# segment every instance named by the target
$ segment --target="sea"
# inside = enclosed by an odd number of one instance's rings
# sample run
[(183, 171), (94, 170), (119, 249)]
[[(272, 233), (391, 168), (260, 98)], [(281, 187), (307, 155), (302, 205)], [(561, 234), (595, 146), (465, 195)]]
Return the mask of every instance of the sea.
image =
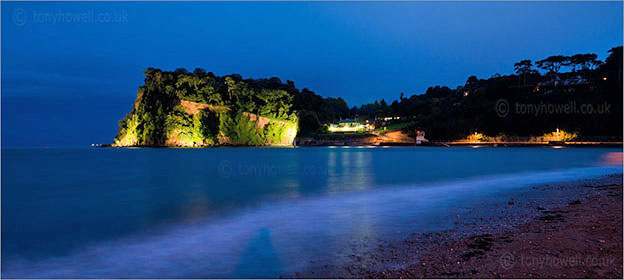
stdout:
[(172, 148), (51, 148), (2, 148), (1, 153), (1, 271), (4, 278), (273, 278), (306, 269), (311, 263), (339, 266), (347, 263), (354, 248), (365, 251), (379, 240), (395, 238), (406, 232), (432, 232), (451, 228), (453, 221), (445, 218), (451, 213), (488, 201), (528, 191), (535, 186), (622, 173), (622, 148), (500, 147), (345, 147), (249, 148), (176, 149)]

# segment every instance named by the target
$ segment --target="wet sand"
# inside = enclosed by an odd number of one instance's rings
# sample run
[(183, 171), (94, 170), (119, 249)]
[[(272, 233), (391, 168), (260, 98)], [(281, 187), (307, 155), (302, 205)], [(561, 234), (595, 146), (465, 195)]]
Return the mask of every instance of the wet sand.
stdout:
[(419, 258), (420, 264), (413, 264), (403, 269), (371, 273), (370, 277), (381, 278), (542, 278), (622, 278), (622, 185), (613, 184), (597, 187), (602, 193), (590, 196), (586, 201), (574, 200), (569, 205), (552, 210), (543, 211), (543, 215), (530, 222), (503, 233), (477, 235), (457, 241), (444, 243), (423, 253)]
[[(456, 214), (456, 227), (450, 230), (438, 232), (408, 234), (403, 240), (397, 241), (380, 242), (377, 250), (366, 252), (356, 252), (350, 256), (350, 264), (346, 266), (317, 265), (306, 271), (283, 276), (301, 278), (618, 278), (622, 279), (622, 222), (622, 174), (616, 174), (590, 180), (533, 187), (533, 194), (524, 198), (520, 195), (507, 201), (504, 206), (499, 204), (481, 209), (472, 209), (466, 213)], [(499, 216), (486, 216), (486, 212), (499, 212)]]

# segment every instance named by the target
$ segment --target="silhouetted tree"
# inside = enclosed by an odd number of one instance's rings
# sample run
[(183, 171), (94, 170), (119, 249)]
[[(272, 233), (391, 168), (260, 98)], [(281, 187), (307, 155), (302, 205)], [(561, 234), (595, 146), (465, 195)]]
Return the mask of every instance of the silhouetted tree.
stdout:
[(201, 75), (206, 74), (206, 71), (204, 69), (200, 68), (195, 68), (193, 72), (193, 74), (197, 75)]
[(517, 74), (523, 78), (523, 85), (526, 85), (526, 75), (531, 73), (533, 70), (531, 69), (533, 65), (531, 60), (525, 59), (526, 60), (521, 60), (521, 61), (514, 64), (514, 68)]
[(477, 86), (479, 81), (477, 77), (473, 75), (468, 78), (465, 84), (465, 87), (470, 89)]
[(609, 50), (610, 55), (605, 59), (605, 63), (595, 67), (600, 67), (599, 71), (603, 72), (612, 73), (610, 77), (609, 76), (610, 81), (616, 79), (618, 82), (621, 88), (623, 71), (622, 69), (623, 51), (623, 46), (618, 46), (620, 47), (615, 47)]
[(569, 61), (570, 57), (559, 55), (555, 55), (557, 56), (551, 56), (543, 60), (536, 61), (537, 66), (540, 68), (545, 70), (549, 72), (559, 73), (561, 66), (565, 66)]
[(173, 71), (177, 74), (187, 74), (189, 73), (187, 69), (183, 68), (178, 68)]

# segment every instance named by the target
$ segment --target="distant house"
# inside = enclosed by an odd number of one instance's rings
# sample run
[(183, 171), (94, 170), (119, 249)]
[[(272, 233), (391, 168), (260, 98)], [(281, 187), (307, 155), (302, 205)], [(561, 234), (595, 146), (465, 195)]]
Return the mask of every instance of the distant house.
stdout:
[(430, 142), (425, 138), (425, 132), (420, 130), (418, 130), (416, 136), (416, 142), (417, 144), (421, 144), (426, 142)]
[[(384, 126), (388, 124), (400, 122), (402, 118), (403, 117), (397, 116), (379, 116), (376, 118), (379, 122), (380, 121), (381, 126)], [(404, 116), (403, 119), (405, 119)]]
[(569, 79), (563, 80), (562, 84), (565, 86), (576, 85), (589, 84), (589, 80), (584, 78), (579, 75), (568, 78)]
[(376, 118), (379, 120), (386, 121), (399, 120), (402, 118), (399, 116), (383, 116), (381, 117)]
[(340, 121), (336, 124), (330, 124), (328, 128), (329, 132), (363, 132), (370, 131), (374, 129), (374, 125), (368, 123), (368, 120), (364, 123), (358, 121), (353, 119), (345, 119)]
[(341, 126), (348, 126), (354, 124), (359, 124), (359, 122), (357, 120), (353, 119), (343, 119), (345, 120), (341, 120), (337, 123)]
[(541, 82), (537, 84), (536, 88), (533, 90), (536, 92), (551, 92), (548, 90), (557, 87), (571, 87), (589, 84), (589, 80), (579, 75), (570, 77), (566, 79), (561, 79), (556, 73), (552, 73), (548, 75), (550, 76), (550, 80)]

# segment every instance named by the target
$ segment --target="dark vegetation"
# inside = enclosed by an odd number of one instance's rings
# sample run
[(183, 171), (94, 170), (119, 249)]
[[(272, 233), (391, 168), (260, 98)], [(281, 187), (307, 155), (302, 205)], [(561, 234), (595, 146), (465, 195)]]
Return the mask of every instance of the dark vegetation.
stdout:
[[(251, 113), (278, 121), (290, 121), (296, 124), (300, 118), (299, 126), (308, 131), (314, 131), (320, 128), (320, 123), (334, 121), (344, 115), (340, 113), (341, 104), (347, 105), (341, 98), (323, 98), (306, 89), (299, 91), (292, 81), (282, 82), (279, 78), (261, 79), (243, 79), (238, 73), (221, 77), (197, 68), (191, 73), (181, 68), (174, 71), (163, 71), (149, 67), (145, 72), (145, 85), (139, 88), (135, 108), (120, 123), (120, 128), (115, 142), (136, 145), (157, 146), (164, 145), (174, 131), (179, 131), (179, 137), (183, 142), (210, 145), (216, 142), (217, 133), (221, 132), (234, 142), (255, 145), (270, 140), (279, 141), (286, 128), (268, 124), (260, 132), (243, 112)], [(214, 109), (201, 111), (193, 116), (187, 114), (181, 106), (175, 103), (179, 100), (189, 101), (212, 105)]]
[[(464, 85), (454, 89), (444, 86), (431, 87), (423, 94), (406, 97), (401, 93), (398, 99), (389, 104), (384, 100), (352, 108), (343, 117), (363, 119), (378, 119), (385, 116), (401, 116), (400, 122), (411, 121), (416, 123), (404, 130), (410, 133), (420, 129), (426, 131), (427, 138), (435, 140), (449, 140), (462, 138), (477, 131), (489, 136), (539, 136), (560, 129), (578, 134), (581, 139), (600, 140), (621, 140), (622, 132), (622, 46), (609, 50), (610, 55), (604, 62), (598, 61), (596, 54), (580, 54), (569, 56), (556, 55), (534, 62), (536, 66), (544, 71), (544, 75), (534, 68), (531, 60), (523, 60), (515, 64), (516, 73), (504, 76), (496, 74), (487, 79), (480, 79), (474, 76), (469, 77)], [(527, 105), (541, 106), (545, 112), (530, 111)], [(571, 71), (562, 72), (563, 68)]]
[[(220, 129), (230, 131), (244, 139), (249, 138), (245, 133), (254, 129), (240, 113), (246, 112), (276, 120), (292, 121), (298, 124), (298, 135), (315, 135), (322, 131), (322, 124), (334, 122), (344, 118), (375, 121), (377, 125), (384, 116), (400, 117), (399, 121), (409, 124), (396, 126), (410, 133), (423, 129), (430, 140), (450, 140), (464, 137), (477, 131), (489, 136), (520, 136), (541, 135), (559, 129), (576, 133), (583, 138), (598, 136), (603, 140), (622, 139), (622, 46), (610, 49), (608, 58), (603, 62), (596, 60), (596, 54), (556, 55), (534, 63), (545, 72), (541, 74), (530, 60), (523, 60), (515, 64), (516, 73), (504, 76), (497, 74), (485, 80), (471, 75), (464, 85), (454, 89), (444, 86), (430, 87), (425, 93), (406, 97), (402, 92), (398, 99), (388, 104), (385, 100), (350, 108), (342, 98), (322, 97), (307, 88), (298, 90), (292, 81), (282, 82), (279, 78), (261, 79), (243, 79), (238, 73), (220, 77), (198, 68), (191, 73), (182, 68), (171, 72), (150, 68), (145, 71), (145, 85), (140, 87), (134, 110), (120, 122), (119, 139), (131, 130), (138, 143), (145, 145), (162, 145), (173, 130), (178, 131), (189, 142), (214, 143)], [(187, 114), (176, 103), (176, 99), (211, 104), (214, 108), (192, 116)], [(526, 104), (536, 106), (547, 106), (543, 112), (527, 111)], [(279, 131), (256, 132), (268, 137), (278, 138)], [(562, 108), (548, 112), (548, 106)], [(501, 102), (508, 104), (507, 109), (499, 106)], [(564, 105), (573, 107), (566, 112)], [(247, 123), (242, 127), (236, 127), (241, 123)], [(250, 138), (248, 142), (258, 141)]]

